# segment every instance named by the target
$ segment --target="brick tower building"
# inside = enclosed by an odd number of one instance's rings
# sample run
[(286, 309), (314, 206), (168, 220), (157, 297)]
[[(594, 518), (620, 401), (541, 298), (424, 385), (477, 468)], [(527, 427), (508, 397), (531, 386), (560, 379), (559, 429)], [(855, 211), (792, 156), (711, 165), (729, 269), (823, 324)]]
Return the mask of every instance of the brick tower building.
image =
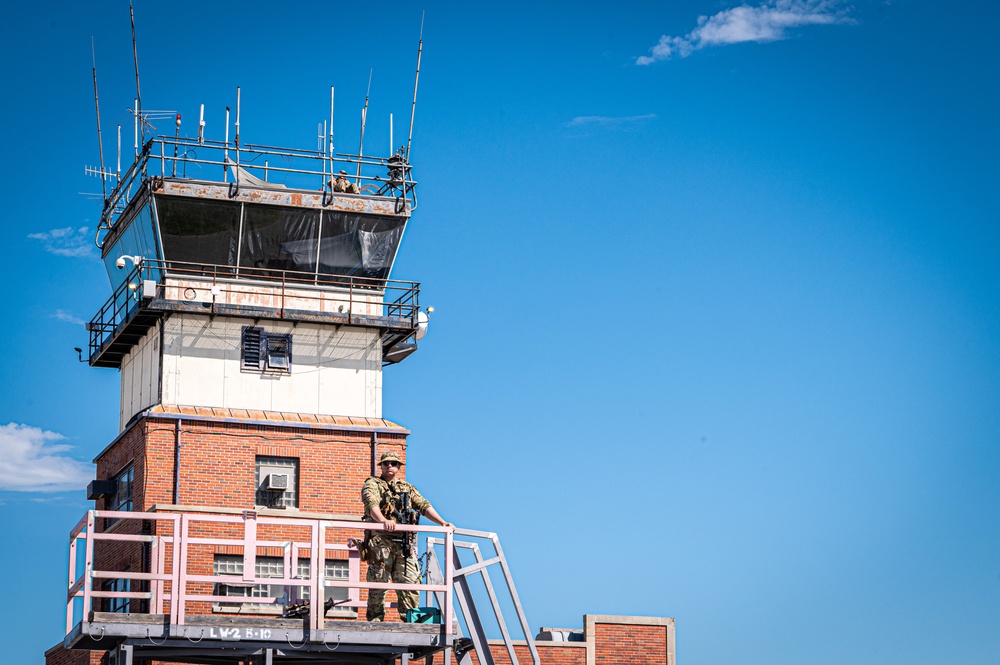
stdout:
[[(385, 663), (438, 655), (446, 661), (564, 663), (673, 663), (673, 620), (586, 615), (584, 630), (543, 629), (535, 639), (527, 625), (495, 534), (418, 525), (429, 574), (418, 589), (441, 610), (441, 622), (370, 624), (359, 615), (369, 588), (353, 539), (361, 536), (359, 488), (385, 450), (406, 459), (408, 430), (382, 417), (382, 370), (414, 353), (427, 328), (428, 314), (420, 308), (418, 283), (389, 279), (414, 203), (414, 182), (405, 149), (385, 159), (241, 144), (237, 124), (235, 142), (162, 136), (148, 140), (105, 201), (100, 243), (113, 294), (89, 324), (89, 364), (120, 371), (120, 434), (96, 457), (97, 473), (87, 492), (95, 505), (71, 532), (65, 639), (46, 653), (47, 665), (74, 663)], [(487, 571), (499, 569), (523, 633), (522, 641), (510, 638)], [(491, 640), (481, 619), (484, 595), (469, 584), (481, 574), (503, 639)], [(287, 607), (306, 608), (297, 616), (282, 616)]]

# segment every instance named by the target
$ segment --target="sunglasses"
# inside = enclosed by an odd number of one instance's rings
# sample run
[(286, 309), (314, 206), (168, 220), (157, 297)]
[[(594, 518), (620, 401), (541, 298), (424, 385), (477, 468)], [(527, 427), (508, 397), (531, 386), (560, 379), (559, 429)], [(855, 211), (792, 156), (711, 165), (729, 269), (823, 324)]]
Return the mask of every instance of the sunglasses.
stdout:
[(396, 466), (396, 467), (400, 466), (400, 462), (396, 461), (385, 461), (381, 463), (384, 466)]

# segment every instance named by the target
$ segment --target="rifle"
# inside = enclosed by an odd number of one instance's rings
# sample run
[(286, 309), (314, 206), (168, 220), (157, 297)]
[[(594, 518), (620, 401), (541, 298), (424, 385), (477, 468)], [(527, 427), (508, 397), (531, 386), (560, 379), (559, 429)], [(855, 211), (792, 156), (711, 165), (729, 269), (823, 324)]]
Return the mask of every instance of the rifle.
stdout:
[[(400, 492), (400, 509), (393, 511), (393, 516), (398, 524), (405, 525), (415, 525), (419, 523), (420, 516), (419, 512), (411, 508), (409, 492)], [(404, 558), (408, 559), (411, 555), (416, 533), (412, 532), (407, 532), (403, 538), (402, 551)]]
[[(282, 611), (282, 617), (288, 618), (299, 617), (303, 617), (308, 615), (310, 611), (310, 601), (307, 600), (284, 607)], [(333, 598), (327, 598), (324, 604), (324, 614), (336, 604)]]

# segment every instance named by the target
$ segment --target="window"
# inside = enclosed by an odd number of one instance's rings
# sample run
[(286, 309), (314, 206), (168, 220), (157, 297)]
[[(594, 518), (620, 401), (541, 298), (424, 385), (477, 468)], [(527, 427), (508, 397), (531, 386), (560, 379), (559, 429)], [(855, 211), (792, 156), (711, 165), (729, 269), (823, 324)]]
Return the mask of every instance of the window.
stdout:
[[(131, 611), (131, 598), (104, 598), (105, 611), (115, 613), (127, 613)], [(131, 579), (107, 579), (102, 584), (102, 590), (114, 592), (127, 592), (131, 591)]]
[[(106, 500), (107, 504), (107, 510), (116, 511), (131, 511), (133, 507), (132, 493), (134, 476), (133, 464), (129, 463), (126, 467), (112, 478), (112, 482), (114, 485), (114, 494), (110, 495)], [(105, 528), (108, 528), (120, 520), (117, 518), (106, 518)]]
[(281, 507), (294, 508), (298, 507), (298, 480), (299, 460), (295, 458), (258, 456), (255, 461), (256, 479), (255, 505), (267, 507)]
[[(256, 603), (251, 600), (229, 603), (218, 603), (215, 607), (216, 611), (234, 611), (254, 613), (280, 613), (283, 605), (309, 599), (309, 587), (286, 587), (282, 585), (250, 584), (242, 581), (243, 569), (243, 555), (231, 555), (217, 554), (214, 559), (213, 568), (215, 575), (232, 575), (238, 578), (231, 584), (217, 584), (215, 595), (230, 596), (235, 599), (272, 598), (280, 599), (278, 603)], [(283, 578), (283, 557), (256, 557), (255, 562), (255, 576), (259, 578)], [(347, 560), (326, 560), (325, 565), (325, 579), (349, 580)], [(325, 599), (333, 598), (335, 603), (348, 600), (349, 590), (345, 588), (326, 588)], [(310, 559), (300, 558), (296, 565), (296, 576), (306, 581), (310, 576)]]
[(108, 498), (108, 510), (128, 511), (132, 511), (132, 489), (134, 477), (133, 465), (130, 463), (127, 467), (114, 476), (113, 481), (115, 484), (115, 494)]
[(292, 357), (292, 334), (266, 333), (263, 328), (252, 326), (243, 326), (241, 333), (241, 370), (255, 372), (269, 371), (274, 372), (290, 372)]

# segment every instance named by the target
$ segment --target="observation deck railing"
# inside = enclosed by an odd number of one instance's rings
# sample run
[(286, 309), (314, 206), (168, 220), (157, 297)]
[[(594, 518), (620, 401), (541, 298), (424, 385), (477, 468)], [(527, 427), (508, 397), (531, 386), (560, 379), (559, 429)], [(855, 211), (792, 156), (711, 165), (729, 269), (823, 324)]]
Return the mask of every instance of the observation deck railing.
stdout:
[[(323, 599), (327, 588), (347, 588), (350, 596), (337, 607), (360, 608), (367, 604), (360, 600), (360, 589), (391, 589), (433, 593), (441, 600), (442, 632), (452, 636), (453, 529), (431, 525), (397, 525), (395, 531), (425, 533), (445, 539), (444, 579), (434, 584), (379, 583), (360, 580), (360, 557), (352, 538), (343, 543), (328, 543), (327, 532), (351, 533), (360, 540), (364, 530), (384, 528), (370, 522), (263, 516), (254, 511), (244, 511), (241, 515), (89, 510), (70, 533), (66, 626), (67, 636), (73, 631), (79, 609), (81, 622), (89, 622), (97, 599), (116, 599), (129, 615), (163, 615), (174, 634), (189, 621), (195, 608), (194, 615), (235, 614), (239, 611), (213, 610), (206, 604), (250, 602), (256, 604), (280, 604), (285, 597), (228, 596), (191, 589), (193, 584), (232, 585), (277, 585), (299, 589), (298, 596), (321, 600), (310, 602), (307, 626), (313, 631), (324, 630), (325, 611)], [(96, 550), (100, 542), (147, 549), (147, 570), (115, 570), (108, 564), (117, 559)], [(212, 565), (212, 555), (221, 548), (238, 549), (243, 559), (243, 576), (210, 574), (197, 568)], [(259, 577), (254, 570), (258, 548), (281, 548), (284, 562), (282, 577)], [(348, 579), (329, 579), (324, 576), (329, 553), (348, 561)], [(128, 590), (100, 589), (103, 580), (128, 580)], [(308, 551), (309, 573), (304, 576), (296, 574), (299, 554)], [(106, 520), (116, 520), (110, 532), (98, 527)], [(226, 537), (227, 529), (241, 532), (239, 537)], [(149, 590), (131, 590), (144, 583)], [(261, 530), (270, 534), (261, 538)], [(82, 570), (77, 570), (82, 556)]]
[(412, 168), (400, 151), (388, 157), (334, 153), (223, 141), (202, 140), (161, 135), (147, 141), (131, 166), (124, 172), (104, 174), (116, 185), (105, 200), (98, 232), (110, 230), (142, 184), (151, 178), (177, 178), (230, 184), (233, 196), (243, 187), (278, 188), (313, 191), (320, 190), (332, 194), (337, 172), (344, 170), (346, 179), (360, 190), (360, 194), (396, 199), (400, 209), (408, 202), (412, 211), (417, 205), (415, 190), (417, 182), (411, 178)]
[(101, 357), (124, 332), (142, 333), (166, 311), (182, 311), (215, 315), (244, 316), (282, 320), (322, 322), (379, 327), (386, 331), (382, 346), (388, 348), (413, 336), (418, 328), (419, 296), (420, 286), (417, 282), (307, 273), (290, 271), (143, 259), (135, 267), (128, 263), (130, 272), (89, 323), (89, 357), (92, 365), (115, 366), (99, 362)]
[[(89, 510), (70, 532), (65, 649), (126, 649), (129, 663), (134, 650), (154, 660), (190, 660), (197, 653), (233, 658), (233, 644), (240, 641), (248, 655), (279, 648), (291, 658), (299, 651), (319, 653), (330, 662), (354, 662), (359, 655), (370, 654), (390, 663), (395, 653), (405, 665), (411, 656), (424, 657), (445, 649), (445, 665), (455, 657), (460, 665), (472, 665), (468, 650), (474, 647), (480, 664), (494, 665), (498, 660), (486, 636), (486, 617), (500, 632), (510, 664), (519, 665), (512, 636), (506, 625), (489, 571), (500, 570), (533, 665), (541, 662), (497, 536), (493, 533), (428, 525), (396, 525), (396, 533), (415, 533), (416, 547), (424, 540), (425, 581), (412, 584), (361, 580), (361, 558), (356, 545), (365, 529), (382, 530), (383, 526), (370, 522), (292, 516), (278, 517), (251, 510), (239, 511), (205, 507), (195, 512), (170, 505), (153, 512)], [(434, 602), (440, 610), (439, 623), (372, 623), (327, 616), (326, 589), (347, 589), (347, 597), (335, 606), (360, 609), (368, 604), (361, 600), (361, 589), (409, 590), (425, 594), (424, 607)], [(256, 559), (281, 551), (281, 576), (262, 576), (257, 572)], [(276, 585), (286, 590), (281, 596), (220, 595), (220, 588), (258, 586), (273, 595)], [(215, 555), (242, 557), (242, 573), (234, 567), (229, 575), (217, 574)], [(471, 583), (479, 579), (488, 596), (492, 616), (477, 608)], [(307, 615), (278, 612), (277, 606), (307, 596)], [(325, 569), (329, 560), (347, 561), (348, 576), (330, 580)], [(270, 614), (245, 614), (233, 604), (276, 605)], [(476, 562), (462, 566), (458, 549), (473, 551)], [(484, 556), (475, 540), (491, 543), (495, 557)], [(306, 571), (298, 563), (308, 557), (309, 565)]]

